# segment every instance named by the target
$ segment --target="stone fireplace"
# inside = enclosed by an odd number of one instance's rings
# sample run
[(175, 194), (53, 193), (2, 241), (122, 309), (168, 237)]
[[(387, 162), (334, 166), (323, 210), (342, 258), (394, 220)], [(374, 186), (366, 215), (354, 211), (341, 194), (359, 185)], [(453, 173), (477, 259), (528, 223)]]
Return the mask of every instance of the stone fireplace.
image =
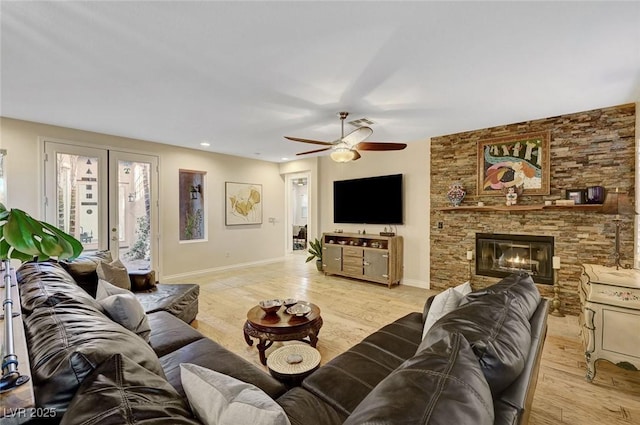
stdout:
[(515, 272), (524, 271), (530, 274), (535, 282), (543, 284), (553, 284), (553, 274), (552, 261), (554, 254), (554, 236), (546, 236), (505, 234), (485, 233), (476, 233), (476, 274), (484, 276), (503, 277)]
[[(474, 260), (470, 265), (464, 253), (474, 249), (476, 233), (548, 235), (554, 237), (554, 255), (561, 259), (561, 268), (557, 272), (559, 290), (563, 311), (568, 314), (577, 315), (581, 312), (578, 287), (584, 263), (610, 265), (614, 246), (615, 227), (610, 216), (575, 207), (545, 206), (545, 202), (565, 199), (567, 190), (602, 185), (606, 191), (618, 187), (635, 198), (636, 147), (638, 132), (636, 125), (636, 104), (627, 104), (474, 130), (430, 138), (430, 219), (429, 284), (431, 289), (444, 290), (470, 279), (475, 291), (497, 282), (500, 277), (484, 276), (476, 273)], [(504, 196), (478, 196), (477, 149), (479, 141), (542, 131), (550, 131), (550, 190), (548, 195), (529, 196), (526, 191), (518, 197), (517, 209), (506, 207)], [(620, 233), (622, 257), (634, 258), (634, 216), (622, 216), (627, 230)], [(451, 208), (446, 193), (454, 180), (464, 184), (467, 194), (459, 208)], [(542, 296), (550, 299), (554, 296), (553, 285), (537, 284)]]

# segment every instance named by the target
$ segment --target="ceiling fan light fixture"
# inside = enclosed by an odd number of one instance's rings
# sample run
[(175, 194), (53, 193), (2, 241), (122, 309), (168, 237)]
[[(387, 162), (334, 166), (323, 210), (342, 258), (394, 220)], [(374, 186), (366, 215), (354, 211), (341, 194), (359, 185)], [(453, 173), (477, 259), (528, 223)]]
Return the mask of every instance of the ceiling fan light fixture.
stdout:
[(337, 147), (331, 152), (330, 156), (333, 161), (343, 163), (351, 161), (356, 158), (356, 152), (351, 149), (345, 146), (341, 147)]

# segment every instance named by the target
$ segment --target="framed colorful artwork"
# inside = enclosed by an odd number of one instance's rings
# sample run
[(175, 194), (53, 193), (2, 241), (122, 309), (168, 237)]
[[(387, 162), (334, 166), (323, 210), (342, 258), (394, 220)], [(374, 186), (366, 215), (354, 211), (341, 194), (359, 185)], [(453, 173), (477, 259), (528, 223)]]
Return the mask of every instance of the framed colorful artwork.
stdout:
[(262, 185), (257, 184), (230, 182), (225, 182), (225, 225), (237, 225), (262, 224)]
[(549, 152), (550, 136), (549, 132), (539, 132), (479, 141), (477, 147), (477, 156), (478, 168), (477, 185), (478, 195), (503, 195), (510, 186), (523, 190), (524, 195), (548, 195), (550, 191), (550, 156)]

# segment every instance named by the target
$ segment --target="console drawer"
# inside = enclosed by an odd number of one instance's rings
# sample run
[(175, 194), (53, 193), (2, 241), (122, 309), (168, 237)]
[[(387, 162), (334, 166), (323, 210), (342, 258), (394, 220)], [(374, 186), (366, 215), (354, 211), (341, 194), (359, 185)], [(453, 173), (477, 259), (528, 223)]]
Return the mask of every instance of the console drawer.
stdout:
[(362, 258), (363, 254), (363, 248), (354, 247), (350, 247), (346, 246), (348, 247), (343, 247), (343, 256), (346, 257), (358, 257)]

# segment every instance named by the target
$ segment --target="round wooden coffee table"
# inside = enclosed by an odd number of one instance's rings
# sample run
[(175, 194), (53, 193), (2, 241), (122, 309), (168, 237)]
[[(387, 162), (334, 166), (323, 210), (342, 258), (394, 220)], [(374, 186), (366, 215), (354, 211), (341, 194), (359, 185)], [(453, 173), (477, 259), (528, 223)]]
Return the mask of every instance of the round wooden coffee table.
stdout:
[(323, 323), (320, 313), (320, 308), (316, 305), (311, 303), (307, 303), (311, 308), (311, 312), (304, 316), (297, 316), (286, 313), (286, 307), (282, 306), (277, 312), (267, 314), (257, 305), (248, 311), (247, 315), (247, 319), (243, 327), (244, 337), (248, 345), (253, 345), (252, 337), (258, 339), (257, 347), (259, 352), (261, 364), (266, 365), (266, 360), (265, 351), (276, 341), (285, 341), (298, 340), (309, 343), (312, 347), (316, 347), (318, 339), (318, 334)]

